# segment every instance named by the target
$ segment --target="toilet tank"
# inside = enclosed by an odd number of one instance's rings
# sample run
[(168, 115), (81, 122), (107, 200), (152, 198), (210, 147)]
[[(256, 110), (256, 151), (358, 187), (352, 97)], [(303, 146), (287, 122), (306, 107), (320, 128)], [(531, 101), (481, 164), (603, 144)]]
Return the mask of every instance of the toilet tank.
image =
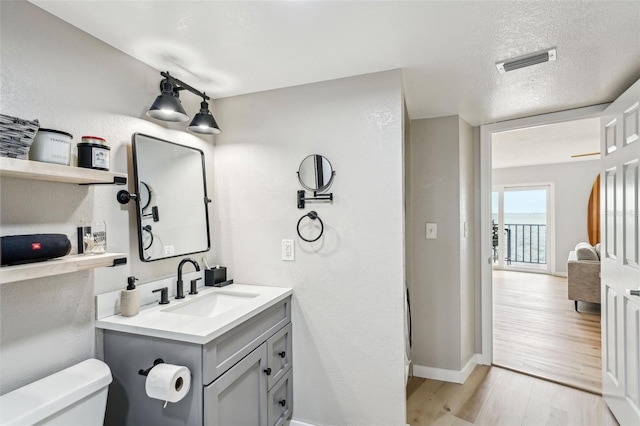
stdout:
[(0, 396), (0, 425), (63, 425), (67, 426), (74, 425), (103, 425), (107, 397), (108, 387), (112, 380), (111, 371), (105, 363), (96, 359), (89, 359), (4, 395)]

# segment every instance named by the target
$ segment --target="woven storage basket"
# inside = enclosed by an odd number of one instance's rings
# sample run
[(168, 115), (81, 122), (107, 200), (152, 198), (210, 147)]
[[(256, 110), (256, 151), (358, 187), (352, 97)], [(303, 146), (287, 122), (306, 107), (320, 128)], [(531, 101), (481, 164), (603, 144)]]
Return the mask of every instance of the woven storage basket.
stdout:
[(0, 114), (0, 156), (21, 159), (26, 159), (31, 145), (40, 126), (38, 120), (32, 121), (6, 115)]

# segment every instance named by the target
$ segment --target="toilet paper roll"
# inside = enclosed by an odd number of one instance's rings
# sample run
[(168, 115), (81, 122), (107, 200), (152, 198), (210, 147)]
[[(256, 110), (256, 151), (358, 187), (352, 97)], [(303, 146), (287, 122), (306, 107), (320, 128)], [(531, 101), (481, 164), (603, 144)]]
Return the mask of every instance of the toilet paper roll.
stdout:
[(161, 363), (151, 369), (146, 379), (145, 386), (146, 394), (151, 398), (162, 400), (168, 402), (177, 402), (181, 400), (186, 396), (190, 389), (191, 379), (191, 375), (190, 371), (187, 367), (171, 364)]

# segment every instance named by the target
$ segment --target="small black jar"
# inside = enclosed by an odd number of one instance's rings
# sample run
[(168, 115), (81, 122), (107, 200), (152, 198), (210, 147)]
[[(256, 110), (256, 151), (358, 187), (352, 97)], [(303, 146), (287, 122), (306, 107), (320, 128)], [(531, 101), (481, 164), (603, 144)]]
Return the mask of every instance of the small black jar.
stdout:
[(78, 166), (80, 167), (108, 171), (110, 164), (110, 147), (106, 145), (106, 140), (102, 138), (94, 136), (82, 136), (82, 142), (77, 144), (78, 154)]

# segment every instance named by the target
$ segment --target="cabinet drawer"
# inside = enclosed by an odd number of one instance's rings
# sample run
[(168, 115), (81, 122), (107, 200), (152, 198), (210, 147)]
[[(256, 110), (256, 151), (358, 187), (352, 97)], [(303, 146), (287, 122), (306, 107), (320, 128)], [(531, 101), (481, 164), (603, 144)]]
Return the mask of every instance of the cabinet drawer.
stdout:
[(292, 365), (292, 324), (290, 323), (267, 340), (267, 366), (271, 369), (271, 373), (268, 377), (267, 383), (269, 389), (278, 382)]
[(267, 399), (268, 425), (271, 426), (277, 425), (279, 426), (284, 425), (286, 420), (291, 418), (293, 407), (293, 392), (292, 369), (290, 369), (284, 373), (281, 379), (268, 393)]
[(210, 383), (264, 342), (279, 329), (291, 321), (291, 297), (271, 307), (250, 319), (209, 343), (203, 346), (203, 384), (206, 385)]

